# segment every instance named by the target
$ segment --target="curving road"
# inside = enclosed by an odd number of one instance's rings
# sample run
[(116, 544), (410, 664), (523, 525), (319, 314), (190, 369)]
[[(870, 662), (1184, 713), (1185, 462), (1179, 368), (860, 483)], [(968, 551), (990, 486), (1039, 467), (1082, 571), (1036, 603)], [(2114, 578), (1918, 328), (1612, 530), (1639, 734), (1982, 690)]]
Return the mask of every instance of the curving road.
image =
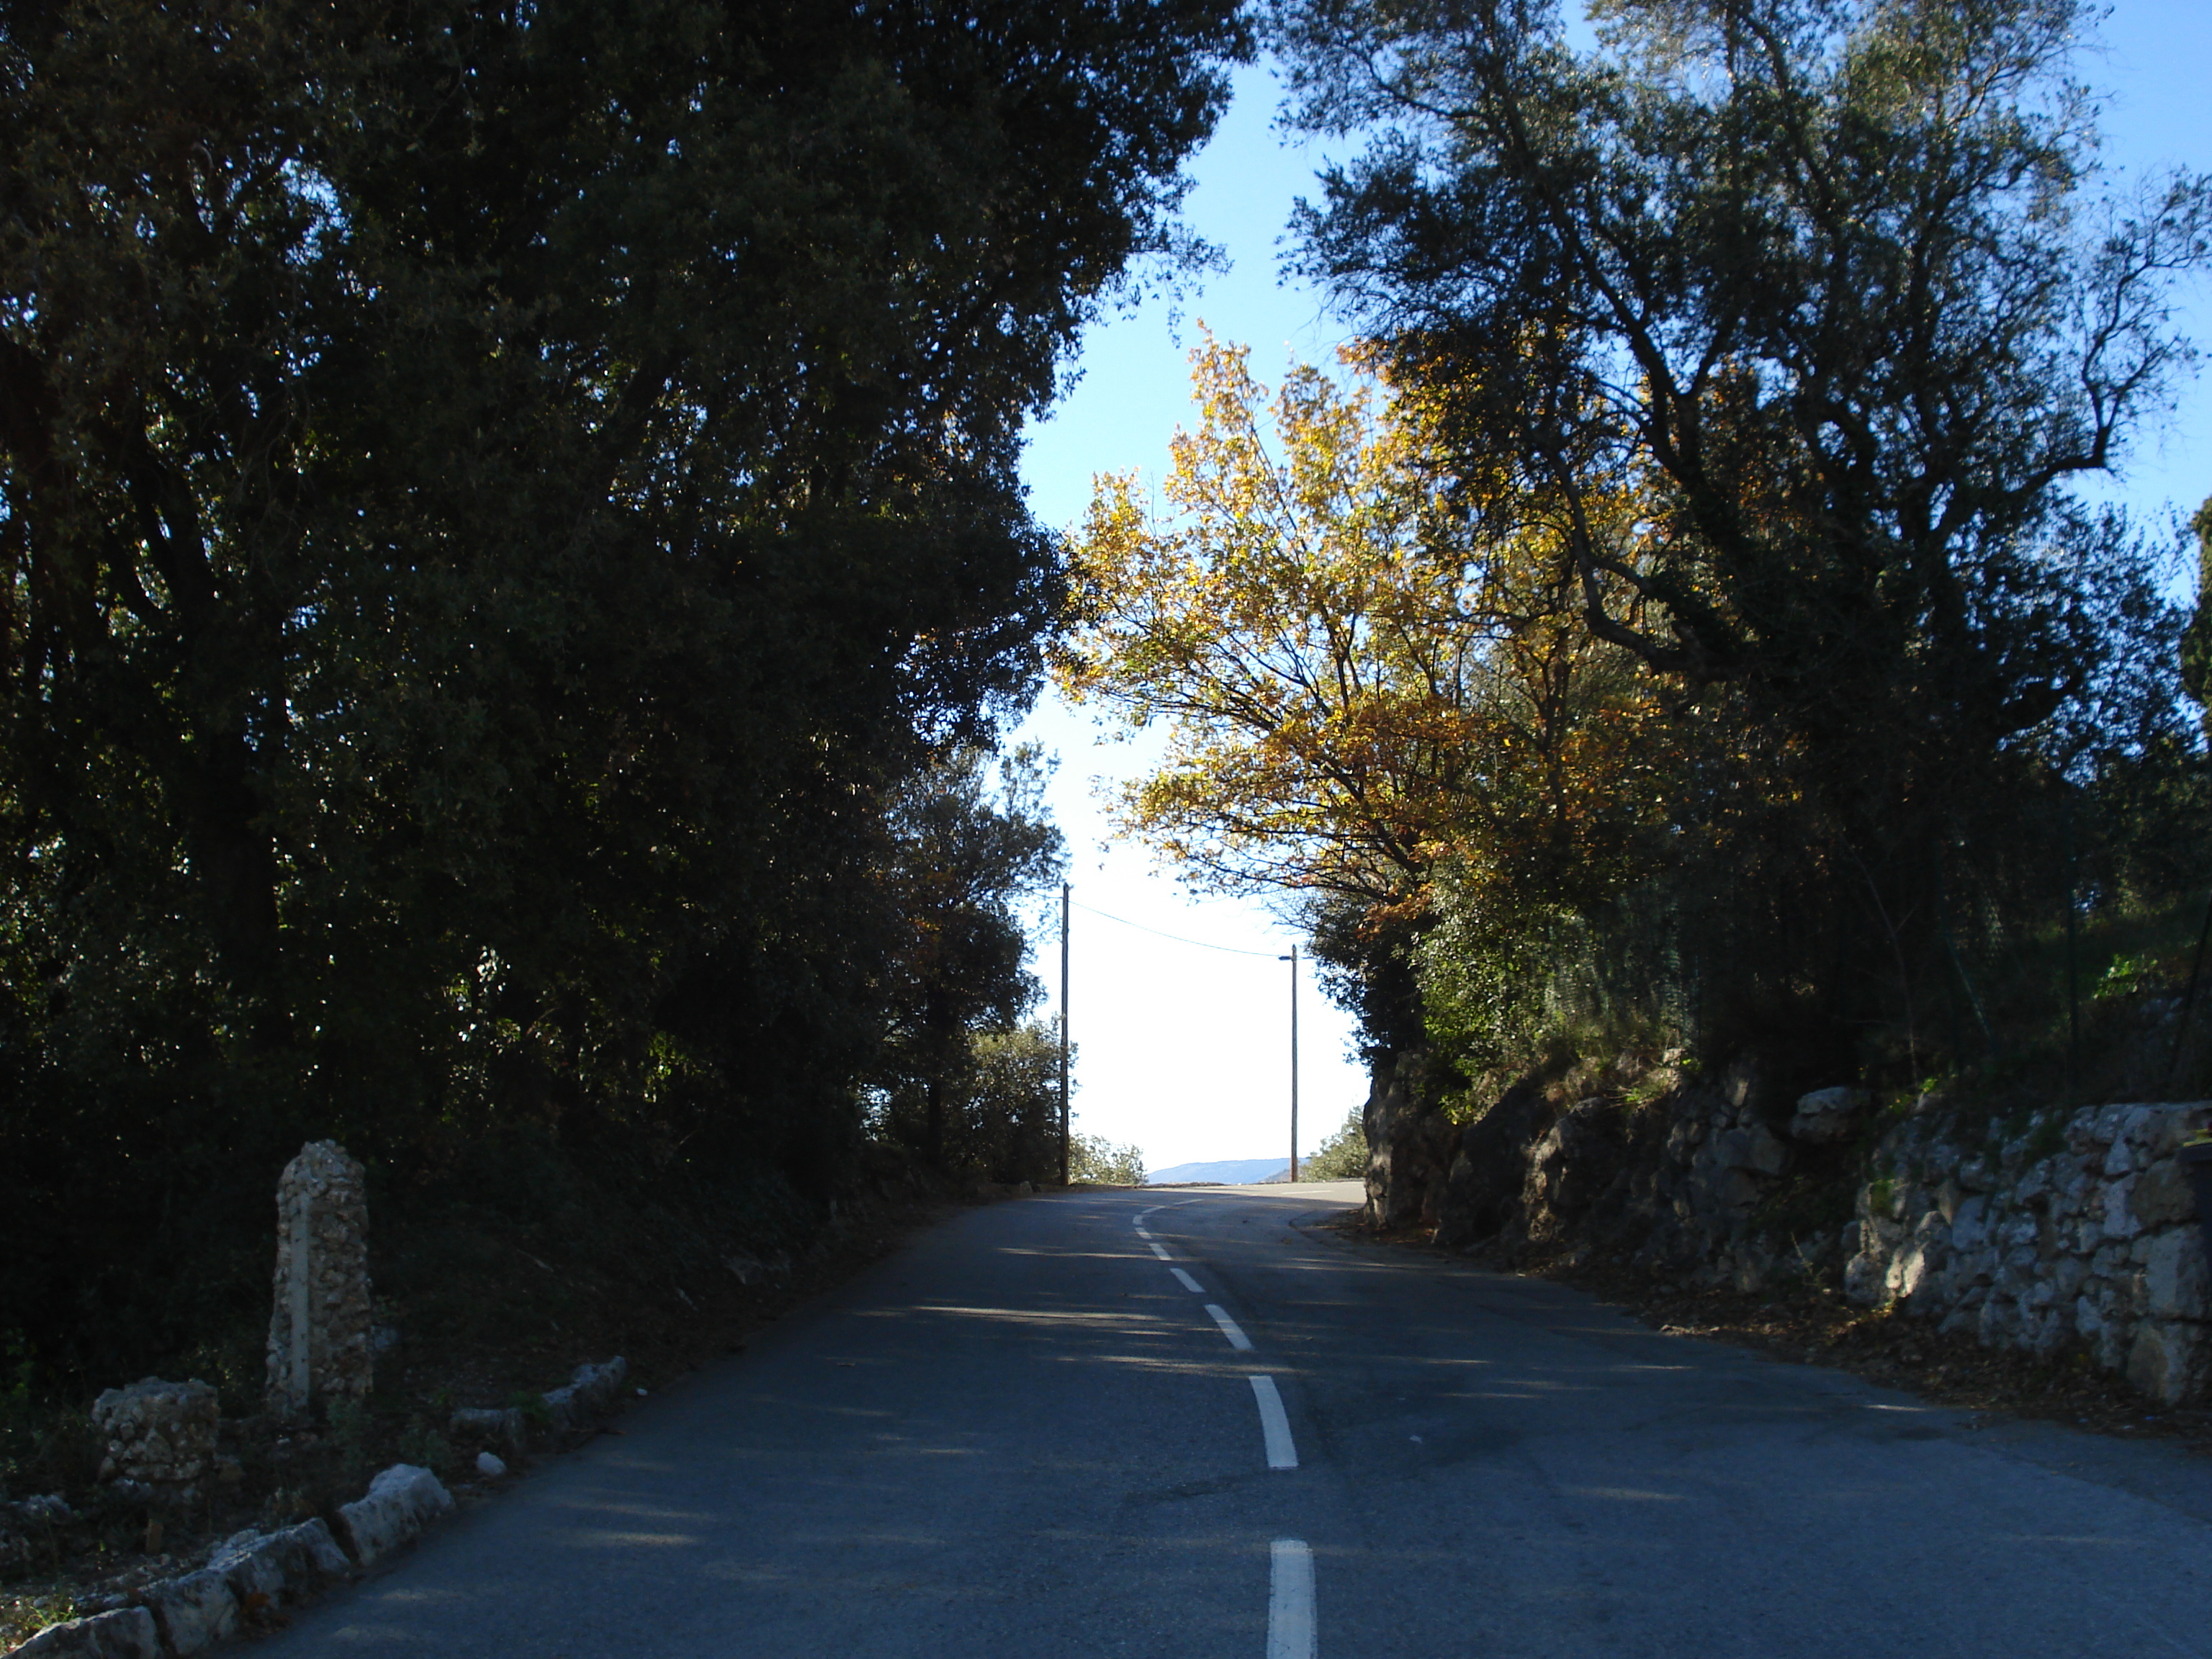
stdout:
[(2212, 1655), (2212, 1465), (2164, 1445), (2118, 1443), (2031, 1424), (1991, 1429), (1844, 1376), (1658, 1333), (1570, 1290), (1348, 1242), (1310, 1224), (1358, 1200), (1348, 1183), (1201, 1191), (1071, 1191), (967, 1212), (727, 1359), (641, 1406), (622, 1426), (428, 1537), (416, 1553), (298, 1618), (262, 1655), (586, 1656), (1140, 1655), (1148, 1659), (1413, 1659), (1611, 1656), (1843, 1659), (1965, 1656)]

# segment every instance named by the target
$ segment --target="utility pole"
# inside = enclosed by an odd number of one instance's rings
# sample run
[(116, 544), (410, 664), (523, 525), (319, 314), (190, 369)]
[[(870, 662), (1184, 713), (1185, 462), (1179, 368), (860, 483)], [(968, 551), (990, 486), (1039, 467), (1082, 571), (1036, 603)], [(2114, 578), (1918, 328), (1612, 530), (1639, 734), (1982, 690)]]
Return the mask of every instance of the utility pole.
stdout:
[(1060, 1048), (1058, 1077), (1060, 1139), (1060, 1183), (1064, 1188), (1071, 1181), (1071, 1158), (1069, 1094), (1069, 924), (1071, 909), (1070, 883), (1062, 881), (1061, 927)]
[(1295, 1184), (1298, 1180), (1298, 1150), (1297, 1130), (1298, 1097), (1297, 980), (1297, 947), (1294, 945), (1292, 951), (1278, 958), (1291, 963), (1291, 1002), (1290, 1006), (1291, 1067), (1290, 1111), (1291, 1149), (1289, 1180)]

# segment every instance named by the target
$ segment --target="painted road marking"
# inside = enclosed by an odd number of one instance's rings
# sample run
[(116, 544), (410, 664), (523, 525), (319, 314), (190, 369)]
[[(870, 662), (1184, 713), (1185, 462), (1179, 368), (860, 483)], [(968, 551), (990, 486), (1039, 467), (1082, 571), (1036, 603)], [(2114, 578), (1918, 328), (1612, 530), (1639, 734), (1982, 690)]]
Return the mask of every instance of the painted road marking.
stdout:
[(1205, 1310), (1217, 1324), (1233, 1348), (1241, 1351), (1250, 1351), (1252, 1343), (1231, 1316), (1219, 1305), (1208, 1304)]
[(1267, 1659), (1316, 1659), (1317, 1646), (1315, 1612), (1315, 1577), (1310, 1548), (1304, 1540), (1279, 1538), (1271, 1545), (1271, 1583)]
[(1139, 1237), (1150, 1240), (1152, 1236), (1148, 1229), (1139, 1226), (1135, 1230)]
[(1155, 1255), (1162, 1261), (1168, 1261), (1171, 1259), (1168, 1251), (1157, 1242), (1150, 1242), (1150, 1247)]
[(1194, 1293), (1202, 1293), (1202, 1287), (1188, 1272), (1178, 1267), (1171, 1268), (1173, 1274), (1182, 1284), (1186, 1290)]
[(1296, 1469), (1299, 1464), (1286, 1414), (1273, 1376), (1259, 1373), (1249, 1377), (1261, 1416), (1268, 1465), (1272, 1470)]

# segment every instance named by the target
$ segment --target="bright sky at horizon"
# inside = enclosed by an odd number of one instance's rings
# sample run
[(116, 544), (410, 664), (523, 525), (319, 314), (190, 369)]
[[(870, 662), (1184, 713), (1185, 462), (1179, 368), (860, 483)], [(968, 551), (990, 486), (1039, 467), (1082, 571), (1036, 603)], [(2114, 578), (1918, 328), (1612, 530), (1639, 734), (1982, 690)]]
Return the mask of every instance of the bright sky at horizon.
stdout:
[[(1014, 738), (1041, 742), (1060, 763), (1048, 799), (1069, 842), (1075, 902), (1070, 1025), (1077, 1049), (1077, 1128), (1140, 1147), (1151, 1169), (1191, 1161), (1270, 1156), (1289, 1152), (1289, 963), (1273, 960), (1299, 937), (1257, 899), (1194, 896), (1138, 846), (1112, 840), (1103, 802), (1158, 751), (1152, 740), (1118, 741), (1048, 692)], [(1224, 340), (1251, 344), (1253, 372), (1271, 385), (1291, 360), (1324, 362), (1352, 331), (1310, 289), (1277, 281), (1285, 228), (1296, 198), (1315, 194), (1318, 149), (1282, 145), (1272, 128), (1279, 92), (1261, 64), (1240, 72), (1232, 107), (1196, 163), (1186, 218), (1230, 256), (1232, 268), (1185, 296), (1179, 324), (1164, 300), (1101, 323), (1085, 335), (1078, 385), (1032, 436), (1023, 465), (1034, 511), (1051, 528), (1071, 528), (1088, 505), (1093, 474), (1134, 469), (1157, 477), (1176, 428), (1189, 422), (1187, 356), (1202, 321)], [(2104, 119), (2106, 163), (2123, 178), (2162, 167), (2212, 168), (2212, 133), (2201, 91), (2212, 54), (2212, 8), (2197, 0), (2119, 0), (2082, 67), (2083, 78), (2110, 93)], [(2212, 374), (2186, 386), (2172, 416), (2140, 435), (2125, 473), (2100, 490), (2147, 522), (2191, 511), (2212, 490)], [(1365, 1096), (1366, 1077), (1351, 1054), (1351, 1021), (1325, 1002), (1300, 963), (1300, 1152), (1310, 1153)], [(2184, 332), (2212, 341), (2212, 295), (2203, 285), (2184, 295)], [(1039, 943), (1035, 963), (1058, 1006), (1057, 935)]]

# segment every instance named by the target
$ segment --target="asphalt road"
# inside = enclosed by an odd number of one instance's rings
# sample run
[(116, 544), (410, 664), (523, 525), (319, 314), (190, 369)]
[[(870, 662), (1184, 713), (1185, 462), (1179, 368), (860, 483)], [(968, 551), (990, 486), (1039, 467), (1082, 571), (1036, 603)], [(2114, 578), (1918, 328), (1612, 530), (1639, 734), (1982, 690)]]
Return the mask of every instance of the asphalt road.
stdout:
[(260, 1655), (501, 1656), (501, 1659), (755, 1656), (1157, 1656), (1158, 1659), (1439, 1659), (1439, 1656), (1743, 1656), (1777, 1659), (2212, 1654), (2212, 1463), (2161, 1443), (2121, 1443), (2033, 1424), (1990, 1428), (1843, 1375), (1662, 1334), (1566, 1289), (1352, 1243), (1310, 1224), (1355, 1201), (1346, 1185), (1200, 1191), (1073, 1191), (967, 1212), (729, 1359), (644, 1402), (608, 1435), (432, 1534), (418, 1550), (258, 1645)]

